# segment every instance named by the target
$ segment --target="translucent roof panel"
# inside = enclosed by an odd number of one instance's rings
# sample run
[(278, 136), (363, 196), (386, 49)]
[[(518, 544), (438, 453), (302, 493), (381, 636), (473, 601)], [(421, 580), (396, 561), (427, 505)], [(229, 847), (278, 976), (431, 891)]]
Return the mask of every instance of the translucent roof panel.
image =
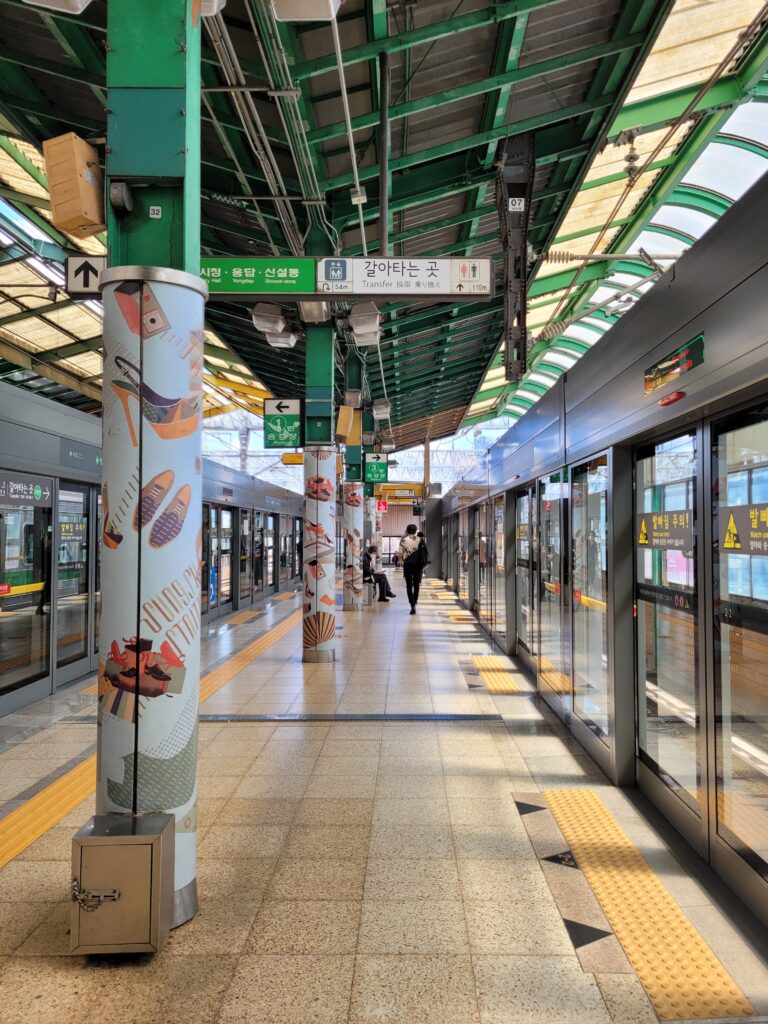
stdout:
[(630, 92), (627, 102), (632, 103), (656, 95), (706, 81), (763, 6), (763, 0), (717, 0), (711, 3), (700, 0), (677, 0)]
[(686, 207), (674, 205), (664, 205), (652, 219), (653, 224), (678, 230), (697, 239), (703, 236), (716, 221), (716, 218), (697, 210)]
[[(739, 199), (762, 175), (768, 168), (766, 158), (756, 153), (731, 145), (713, 142), (702, 154), (683, 179), (683, 183), (701, 187), (734, 200)], [(768, 125), (768, 114), (763, 113), (763, 121)], [(729, 121), (723, 130), (728, 131)]]
[(749, 102), (737, 108), (729, 118), (720, 134), (752, 140), (768, 146), (768, 118), (765, 111), (765, 104), (757, 102)]

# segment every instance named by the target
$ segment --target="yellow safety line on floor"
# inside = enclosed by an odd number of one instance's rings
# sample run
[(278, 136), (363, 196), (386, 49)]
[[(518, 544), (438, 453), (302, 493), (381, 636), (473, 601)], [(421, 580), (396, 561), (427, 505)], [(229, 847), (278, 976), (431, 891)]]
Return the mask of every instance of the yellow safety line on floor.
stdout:
[[(0, 820), (0, 869), (59, 822), (96, 790), (96, 756), (92, 755)], [(200, 702), (202, 703), (224, 686), (252, 661), (301, 622), (304, 613), (298, 610), (200, 680)], [(83, 692), (96, 691), (95, 687)]]
[(230, 625), (237, 625), (246, 623), (257, 617), (261, 613), (251, 610), (247, 610), (237, 613), (226, 620), (226, 623)]
[(475, 616), (467, 612), (449, 612), (448, 617), (450, 622), (456, 624), (460, 624), (475, 623), (476, 621)]
[(455, 601), (457, 596), (453, 593), (439, 593), (435, 596), (439, 599), (437, 600)]
[(294, 598), (298, 595), (299, 591), (292, 591), (288, 592), (284, 592), (277, 595), (272, 599), (275, 601), (283, 601), (288, 600)]
[(302, 611), (298, 610), (266, 633), (249, 644), (239, 652), (226, 660), (223, 664), (209, 672), (201, 679), (200, 688), (200, 700), (201, 704), (229, 682), (253, 660), (265, 651), (274, 643), (301, 622), (303, 615)]
[(96, 756), (92, 755), (6, 816), (0, 820), (0, 869), (4, 866), (78, 806), (96, 789)]
[(520, 691), (512, 676), (510, 668), (501, 656), (487, 655), (474, 655), (473, 661), (480, 674), (486, 688), (490, 693), (505, 694), (516, 694)]
[(691, 1020), (748, 1016), (754, 1013), (751, 1004), (598, 796), (590, 789), (545, 791), (544, 796), (579, 866), (584, 873), (660, 1018), (664, 1020)]

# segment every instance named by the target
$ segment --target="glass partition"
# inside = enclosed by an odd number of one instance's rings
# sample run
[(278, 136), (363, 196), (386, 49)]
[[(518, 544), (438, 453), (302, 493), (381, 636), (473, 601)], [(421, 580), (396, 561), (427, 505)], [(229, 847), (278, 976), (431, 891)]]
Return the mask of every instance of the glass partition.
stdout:
[(85, 658), (88, 654), (89, 516), (90, 486), (62, 481), (59, 490), (57, 513), (58, 538), (56, 600), (57, 611), (56, 626), (56, 663), (59, 668)]
[(468, 602), (469, 594), (469, 509), (464, 509), (459, 512), (458, 521), (458, 562), (459, 570), (458, 591), (460, 599)]
[(239, 594), (241, 601), (248, 603), (251, 599), (254, 586), (253, 575), (253, 512), (249, 509), (241, 509), (239, 514), (240, 518), (239, 527)]
[(605, 740), (610, 734), (608, 660), (607, 573), (606, 569), (608, 461), (605, 455), (575, 469), (572, 474), (571, 497), (572, 530), (573, 656), (574, 708), (577, 715), (596, 735)]
[(540, 480), (538, 505), (539, 525), (539, 679), (548, 688), (563, 698), (570, 692), (569, 670), (564, 639), (562, 607), (564, 599), (562, 547), (562, 529), (563, 473), (558, 472)]
[(264, 513), (255, 511), (254, 516), (253, 545), (253, 557), (254, 589), (256, 593), (262, 593), (264, 589), (264, 559), (265, 555), (264, 524)]
[(270, 513), (267, 517), (267, 522), (265, 535), (266, 557), (266, 583), (267, 589), (273, 588), (277, 582), (276, 577), (275, 550), (274, 551), (276, 517)]
[(768, 409), (764, 407), (713, 430), (713, 494), (714, 666), (715, 670), (717, 833), (754, 869), (768, 879), (768, 627)]
[(533, 619), (531, 601), (531, 494), (527, 491), (516, 495), (516, 510), (515, 539), (516, 563), (515, 614), (517, 641), (532, 653)]
[(220, 552), (219, 557), (220, 573), (220, 602), (222, 606), (232, 603), (233, 589), (233, 531), (234, 514), (232, 509), (222, 508), (220, 512)]
[(494, 630), (503, 639), (506, 635), (506, 587), (505, 564), (505, 498), (501, 496), (495, 499), (493, 505), (493, 527), (492, 567), (494, 592)]
[(695, 435), (689, 433), (637, 453), (635, 497), (637, 698), (638, 710), (638, 748), (641, 761), (689, 806), (700, 814), (701, 770), (699, 734), (700, 725), (698, 643), (698, 585), (695, 552), (697, 529), (696, 488), (697, 456)]
[(12, 689), (45, 676), (50, 672), (50, 645), (52, 550), (52, 503), (53, 481), (46, 478), (40, 479), (20, 474), (0, 472), (0, 692)]

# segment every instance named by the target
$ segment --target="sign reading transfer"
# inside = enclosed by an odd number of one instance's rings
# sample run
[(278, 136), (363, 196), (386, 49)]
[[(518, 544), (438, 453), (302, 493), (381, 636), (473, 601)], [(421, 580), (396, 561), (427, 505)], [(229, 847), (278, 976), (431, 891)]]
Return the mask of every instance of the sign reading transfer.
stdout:
[(333, 257), (319, 260), (317, 266), (317, 292), (331, 295), (345, 295), (361, 297), (394, 296), (453, 296), (473, 298), (491, 297), (494, 293), (494, 279), (492, 263), (489, 259), (410, 259)]

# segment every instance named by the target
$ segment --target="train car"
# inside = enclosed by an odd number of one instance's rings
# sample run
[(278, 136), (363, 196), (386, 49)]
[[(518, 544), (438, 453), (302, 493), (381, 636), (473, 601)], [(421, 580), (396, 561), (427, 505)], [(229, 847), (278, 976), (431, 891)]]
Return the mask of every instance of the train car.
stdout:
[[(101, 487), (101, 421), (39, 397), (23, 393), (0, 382), (0, 714), (8, 713), (96, 669), (99, 648), (100, 552), (117, 515), (130, 515), (130, 510), (112, 510), (104, 517)], [(208, 460), (203, 460), (203, 524), (201, 610), (203, 631), (215, 628), (226, 615), (271, 600), (281, 592), (300, 588), (303, 496), (261, 481)]]
[(497, 641), (529, 675), (535, 689), (615, 784), (639, 786), (691, 845), (768, 922), (768, 431), (768, 246), (763, 225), (768, 217), (768, 178), (763, 178), (490, 450), (481, 473), (456, 485), (443, 501), (442, 573)]

